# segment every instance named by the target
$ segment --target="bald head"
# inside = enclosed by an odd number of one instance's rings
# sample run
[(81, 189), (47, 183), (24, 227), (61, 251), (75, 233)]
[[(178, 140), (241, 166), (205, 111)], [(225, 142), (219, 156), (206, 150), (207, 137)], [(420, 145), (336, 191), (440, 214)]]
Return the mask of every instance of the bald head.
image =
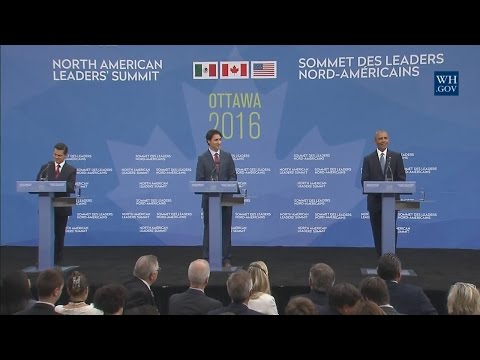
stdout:
[(208, 281), (210, 274), (210, 268), (209, 264), (206, 260), (202, 259), (198, 259), (190, 263), (188, 270), (188, 276), (190, 283), (191, 287), (200, 288), (205, 287)]

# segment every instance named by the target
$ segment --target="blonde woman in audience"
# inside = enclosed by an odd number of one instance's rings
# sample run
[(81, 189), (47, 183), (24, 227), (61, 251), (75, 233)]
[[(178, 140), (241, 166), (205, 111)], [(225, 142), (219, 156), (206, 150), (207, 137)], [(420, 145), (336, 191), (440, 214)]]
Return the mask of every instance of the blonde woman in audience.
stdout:
[(77, 271), (74, 271), (67, 281), (67, 291), (70, 301), (67, 305), (58, 305), (54, 308), (56, 312), (66, 315), (103, 315), (102, 311), (95, 308), (85, 302), (88, 296), (89, 290), (88, 280), (85, 275)]
[(450, 288), (447, 300), (448, 315), (480, 315), (480, 293), (476, 286), (470, 283), (457, 282)]
[(267, 315), (278, 315), (278, 312), (275, 300), (271, 293), (267, 265), (262, 261), (251, 262), (249, 266), (248, 271), (252, 279), (253, 285), (252, 292), (247, 306), (251, 309)]

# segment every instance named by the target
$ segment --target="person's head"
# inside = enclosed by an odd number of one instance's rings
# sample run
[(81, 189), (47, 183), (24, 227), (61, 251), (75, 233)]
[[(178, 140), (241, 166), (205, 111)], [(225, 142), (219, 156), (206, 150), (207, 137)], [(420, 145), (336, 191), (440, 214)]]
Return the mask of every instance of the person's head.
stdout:
[(318, 315), (318, 311), (317, 308), (311, 299), (304, 297), (301, 296), (290, 299), (285, 309), (285, 315)]
[(139, 258), (136, 263), (133, 272), (134, 276), (141, 279), (145, 281), (150, 285), (154, 283), (158, 277), (158, 273), (160, 270), (157, 257), (154, 255), (144, 255)]
[(65, 161), (66, 157), (68, 154), (68, 147), (66, 144), (62, 143), (58, 143), (54, 145), (54, 149), (53, 156), (55, 163), (60, 164), (64, 161)]
[(253, 286), (251, 277), (249, 273), (244, 270), (239, 270), (229, 275), (227, 282), (227, 290), (232, 302), (237, 303), (247, 303), (250, 297), (250, 295)]
[(362, 299), (357, 302), (355, 309), (354, 315), (386, 315), (382, 308), (379, 307), (379, 305), (372, 301), (364, 299)]
[(1, 293), (2, 297), (2, 314), (11, 314), (23, 310), (27, 304), (28, 301), (32, 298), (30, 286), (30, 282), (26, 273), (19, 270), (8, 274), (2, 279)]
[(377, 130), (375, 133), (374, 141), (378, 149), (379, 150), (383, 152), (388, 146), (389, 142), (389, 138), (388, 133), (384, 130)]
[(71, 300), (78, 301), (83, 301), (87, 300), (89, 288), (88, 281), (85, 275), (77, 271), (73, 271), (73, 272), (67, 281), (67, 292)]
[(223, 137), (221, 132), (215, 129), (211, 129), (207, 131), (206, 136), (206, 141), (212, 151), (217, 151), (221, 148), (222, 138)]
[(334, 285), (335, 279), (335, 273), (333, 269), (328, 265), (324, 263), (317, 263), (310, 268), (309, 278), (309, 282), (310, 288), (319, 291), (323, 290), (328, 292), (329, 289)]
[(208, 283), (209, 278), (210, 274), (210, 268), (209, 264), (206, 260), (202, 259), (198, 259), (191, 262), (188, 269), (188, 277), (190, 282), (190, 286), (194, 288), (199, 288), (203, 289)]
[(476, 286), (470, 283), (458, 282), (450, 287), (447, 299), (447, 307), (449, 315), (480, 315), (480, 293)]
[(401, 263), (399, 258), (395, 254), (391, 253), (382, 254), (378, 260), (377, 271), (378, 276), (387, 281), (399, 281), (401, 276)]
[(51, 268), (45, 270), (40, 273), (38, 277), (36, 282), (38, 299), (41, 301), (47, 302), (55, 304), (61, 296), (64, 284), (64, 278), (62, 273), (59, 268)]
[(263, 293), (271, 294), (267, 265), (262, 261), (255, 261), (250, 264), (247, 271), (251, 276), (253, 284), (252, 294), (252, 298), (258, 297)]
[(349, 315), (353, 314), (355, 309), (355, 305), (357, 301), (361, 299), (361, 295), (359, 290), (353, 285), (349, 283), (340, 283), (333, 286), (330, 290), (328, 296), (328, 303), (330, 307), (337, 309), (338, 312), (345, 315)]
[(389, 305), (390, 301), (389, 291), (387, 286), (385, 280), (379, 277), (367, 277), (361, 281), (359, 287), (362, 297), (365, 299), (372, 301), (378, 305)]
[(126, 297), (127, 293), (126, 289), (123, 285), (115, 284), (109, 284), (101, 287), (95, 291), (94, 298), (94, 304), (95, 308), (103, 311), (105, 315), (122, 315)]

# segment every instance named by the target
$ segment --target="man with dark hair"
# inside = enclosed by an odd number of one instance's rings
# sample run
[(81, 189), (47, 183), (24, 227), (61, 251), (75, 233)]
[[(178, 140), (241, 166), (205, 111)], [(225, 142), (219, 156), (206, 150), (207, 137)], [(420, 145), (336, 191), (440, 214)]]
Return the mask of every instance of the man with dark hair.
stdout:
[[(54, 197), (66, 197), (75, 192), (75, 188), (77, 169), (65, 161), (68, 153), (68, 147), (63, 143), (57, 143), (54, 147), (53, 157), (54, 161), (48, 163), (43, 165), (37, 175), (36, 180), (55, 181), (66, 181), (66, 192), (59, 193), (55, 193)], [(54, 261), (55, 265), (61, 265), (63, 258), (64, 240), (68, 218), (72, 213), (72, 207), (55, 207), (54, 212), (54, 233), (55, 237), (54, 244)]]
[(384, 253), (378, 260), (377, 273), (380, 278), (386, 281), (390, 297), (390, 303), (399, 313), (410, 315), (438, 315), (437, 311), (433, 306), (430, 300), (424, 292), (423, 289), (415, 285), (400, 283), (401, 275), (401, 264), (400, 260), (395, 254), (389, 253)]
[[(375, 132), (374, 140), (376, 147), (375, 151), (365, 157), (363, 161), (361, 181), (363, 186), (364, 181), (385, 181), (387, 178), (393, 181), (406, 181), (406, 174), (401, 153), (395, 152), (388, 149), (389, 139), (388, 133), (384, 130), (379, 130)], [(382, 194), (368, 194), (367, 199), (367, 208), (369, 212), (371, 225), (376, 251), (379, 258), (382, 254)], [(396, 222), (398, 211), (395, 211), (395, 249), (397, 242), (397, 235)], [(399, 199), (398, 193), (395, 199)]]
[[(220, 151), (222, 140), (222, 133), (215, 129), (211, 129), (206, 134), (206, 141), (208, 145), (208, 150), (202, 154), (198, 156), (196, 171), (196, 181), (236, 181), (237, 177), (235, 165), (231, 154), (223, 150)], [(231, 251), (232, 206), (224, 206), (222, 209), (222, 255), (224, 267), (230, 267)], [(202, 194), (202, 204), (204, 224), (203, 245), (203, 258), (209, 260), (209, 200), (207, 194)]]

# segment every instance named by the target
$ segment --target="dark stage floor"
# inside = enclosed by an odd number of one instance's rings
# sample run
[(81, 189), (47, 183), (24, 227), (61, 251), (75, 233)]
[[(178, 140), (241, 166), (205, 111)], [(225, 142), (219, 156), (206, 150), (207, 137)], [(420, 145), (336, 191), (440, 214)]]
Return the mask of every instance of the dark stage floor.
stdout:
[[(251, 261), (264, 260), (269, 268), (272, 293), (276, 299), (279, 312), (282, 313), (290, 296), (308, 291), (308, 270), (313, 263), (322, 262), (329, 264), (336, 271), (336, 282), (349, 282), (357, 286), (362, 278), (360, 268), (376, 268), (376, 257), (374, 248), (270, 247), (233, 247), (232, 265), (247, 266)], [(183, 291), (188, 286), (187, 269), (190, 262), (195, 259), (201, 257), (201, 247), (66, 247), (64, 265), (78, 265), (80, 271), (88, 276), (92, 290), (107, 283), (115, 282), (122, 283), (130, 277), (137, 258), (142, 255), (153, 254), (157, 256), (162, 269), (153, 289), (162, 314), (167, 314), (168, 297), (173, 293)], [(458, 281), (470, 282), (480, 286), (480, 250), (430, 249), (398, 249), (397, 254), (400, 258), (404, 269), (411, 269), (418, 273), (418, 277), (404, 277), (403, 281), (422, 286), (441, 315), (445, 313), (446, 295), (450, 285)], [(15, 247), (5, 246), (0, 248), (1, 275), (33, 265), (37, 260), (37, 249), (32, 247)], [(226, 303), (228, 299), (225, 285), (228, 273), (212, 273), (206, 293)]]

